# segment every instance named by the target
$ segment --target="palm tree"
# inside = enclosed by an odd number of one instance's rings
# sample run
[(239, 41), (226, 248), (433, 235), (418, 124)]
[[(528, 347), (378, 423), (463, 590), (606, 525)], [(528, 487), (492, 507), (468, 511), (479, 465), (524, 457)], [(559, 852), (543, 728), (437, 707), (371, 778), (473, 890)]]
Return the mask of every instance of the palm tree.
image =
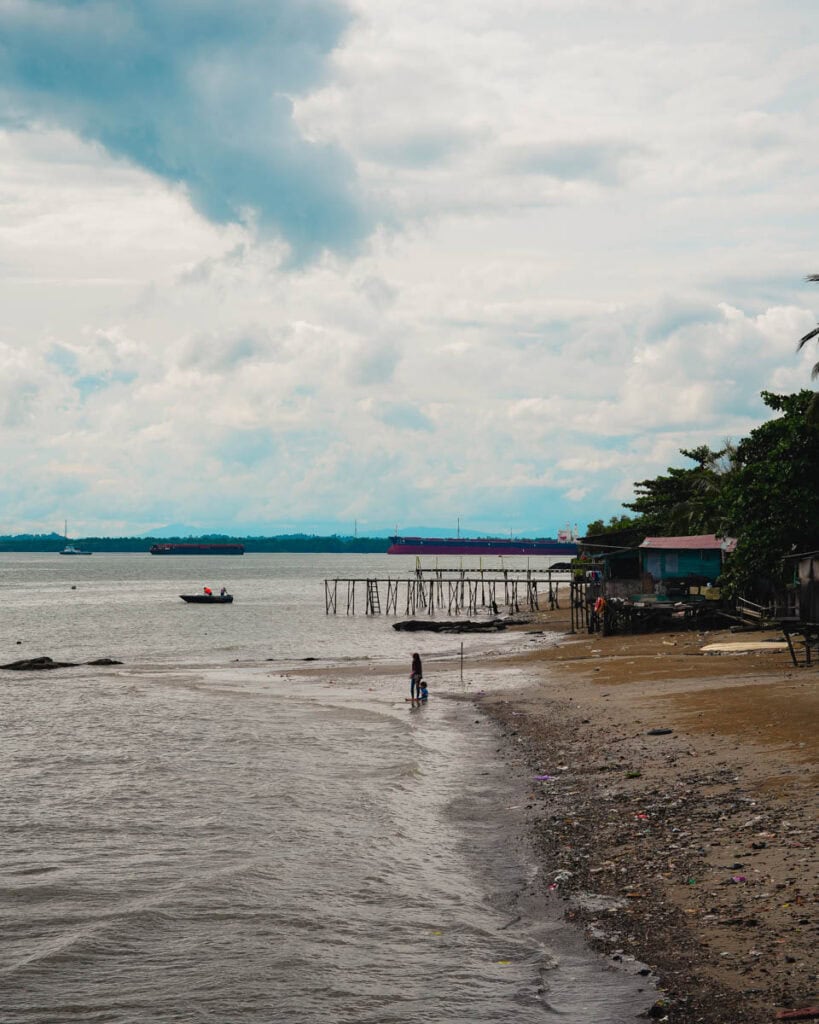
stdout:
[[(814, 423), (819, 422), (819, 392), (815, 392), (806, 412), (808, 421)], [(805, 344), (815, 338), (819, 337), (819, 325), (802, 337), (799, 341), (797, 351), (801, 351)], [(813, 367), (811, 373), (811, 379), (816, 379), (819, 375), (819, 361)], [(806, 281), (819, 282), (819, 274), (812, 274), (807, 276)]]

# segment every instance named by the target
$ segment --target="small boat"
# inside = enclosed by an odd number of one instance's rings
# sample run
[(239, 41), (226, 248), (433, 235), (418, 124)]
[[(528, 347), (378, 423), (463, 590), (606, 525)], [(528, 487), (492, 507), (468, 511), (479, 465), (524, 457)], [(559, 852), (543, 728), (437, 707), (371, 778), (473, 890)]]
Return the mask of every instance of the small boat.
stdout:
[(221, 594), (202, 594), (186, 595), (180, 595), (181, 599), (187, 603), (220, 604), (228, 604), (233, 602), (233, 595), (229, 594), (219, 595)]
[(83, 550), (75, 547), (68, 542), (67, 525), (67, 520), (64, 527), (64, 534), (66, 541), (66, 547), (58, 553), (61, 555), (78, 556), (90, 556), (92, 552)]

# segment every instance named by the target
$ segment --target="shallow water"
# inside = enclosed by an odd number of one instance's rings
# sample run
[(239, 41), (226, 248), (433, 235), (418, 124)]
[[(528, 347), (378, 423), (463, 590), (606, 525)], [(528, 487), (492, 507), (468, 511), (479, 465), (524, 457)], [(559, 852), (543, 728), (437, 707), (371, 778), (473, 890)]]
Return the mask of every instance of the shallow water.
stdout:
[[(4, 596), (0, 637), (0, 663), (20, 658), (46, 655), (64, 660), (86, 660), (106, 656), (122, 659), (170, 663), (241, 659), (339, 659), (371, 656), (404, 658), (418, 640), (391, 629), (395, 617), (364, 615), (364, 587), (357, 585), (357, 615), (346, 615), (346, 598), (339, 597), (337, 615), (326, 615), (324, 580), (341, 577), (408, 578), (415, 569), (415, 558), (380, 555), (273, 555), (156, 557), (145, 554), (95, 554), (90, 557), (66, 557), (55, 554), (0, 554), (0, 581)], [(217, 591), (224, 584), (236, 599), (233, 605), (187, 605), (179, 599), (181, 593), (200, 593), (205, 584)], [(433, 652), (456, 651), (459, 641), (451, 636), (426, 634), (424, 648)], [(497, 647), (504, 639), (491, 635), (470, 636), (470, 647), (477, 651)], [(525, 568), (527, 559), (506, 559), (507, 564), (517, 561)]]
[[(373, 1022), (538, 1022), (558, 1011), (566, 1021), (626, 1022), (649, 1001), (633, 979), (608, 970), (551, 914), (520, 900), (533, 871), (518, 825), (524, 791), (495, 758), (495, 736), (469, 705), (435, 699), (420, 709), (395, 699), (392, 681), (369, 678), (343, 687), (323, 677), (299, 678), (263, 661), (231, 665), (217, 639), (213, 651), (181, 649), (178, 657), (112, 668), (0, 675), (0, 706), (4, 735), (0, 758), (0, 1016), (4, 1022)], [(49, 620), (35, 602), (31, 616), (15, 612), (29, 636)]]

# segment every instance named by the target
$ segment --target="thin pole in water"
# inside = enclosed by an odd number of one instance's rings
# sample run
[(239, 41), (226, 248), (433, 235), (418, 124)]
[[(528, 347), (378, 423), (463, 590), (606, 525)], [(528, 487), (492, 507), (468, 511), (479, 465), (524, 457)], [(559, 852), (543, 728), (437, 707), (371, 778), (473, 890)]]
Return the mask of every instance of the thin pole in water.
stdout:
[(464, 645), (462, 641), (460, 644), (460, 680), (463, 684), (463, 665), (464, 649)]

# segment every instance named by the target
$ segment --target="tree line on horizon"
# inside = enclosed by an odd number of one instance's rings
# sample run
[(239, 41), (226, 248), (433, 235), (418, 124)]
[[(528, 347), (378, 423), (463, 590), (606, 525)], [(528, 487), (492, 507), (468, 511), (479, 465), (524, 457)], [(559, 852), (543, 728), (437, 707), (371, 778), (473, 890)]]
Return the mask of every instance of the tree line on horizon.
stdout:
[[(390, 543), (389, 539), (331, 535), (327, 536), (292, 534), (267, 537), (241, 537), (219, 534), (206, 534), (199, 536), (153, 538), (149, 537), (90, 537), (78, 538), (72, 541), (75, 545), (92, 552), (131, 553), (147, 553), (153, 544), (216, 543), (241, 543), (247, 553), (386, 553)], [(0, 551), (17, 552), (60, 552), (66, 544), (65, 537), (54, 533), (45, 535), (21, 535), (0, 537)]]

